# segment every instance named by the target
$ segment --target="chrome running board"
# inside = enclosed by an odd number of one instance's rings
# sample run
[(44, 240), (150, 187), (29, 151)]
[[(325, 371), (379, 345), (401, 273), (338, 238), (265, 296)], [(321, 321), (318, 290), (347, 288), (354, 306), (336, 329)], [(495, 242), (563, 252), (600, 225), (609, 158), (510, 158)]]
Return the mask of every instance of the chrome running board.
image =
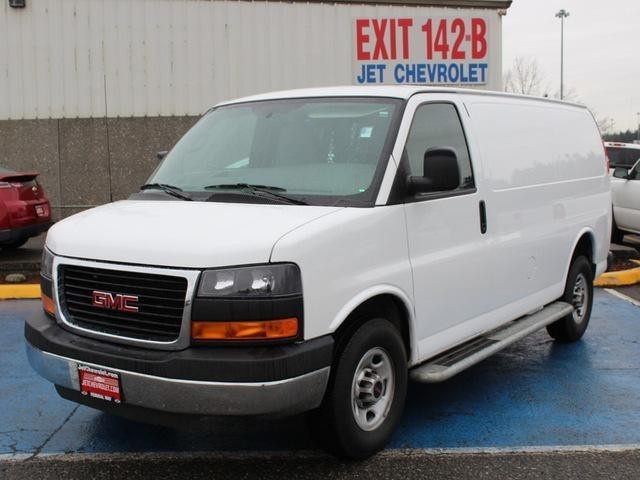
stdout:
[(453, 348), (413, 368), (410, 372), (411, 379), (424, 383), (434, 383), (446, 380), (528, 335), (540, 329), (569, 314), (573, 311), (573, 307), (567, 303), (558, 301), (548, 305), (538, 312), (522, 317), (505, 325)]

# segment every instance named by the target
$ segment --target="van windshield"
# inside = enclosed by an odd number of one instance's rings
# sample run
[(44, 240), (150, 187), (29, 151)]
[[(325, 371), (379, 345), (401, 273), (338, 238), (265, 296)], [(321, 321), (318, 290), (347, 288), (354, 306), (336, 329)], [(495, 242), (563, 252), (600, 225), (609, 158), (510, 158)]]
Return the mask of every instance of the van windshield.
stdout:
[[(206, 114), (176, 145), (149, 179), (148, 183), (172, 185), (192, 194), (194, 199), (216, 201), (216, 196), (224, 191), (224, 187), (244, 184), (274, 187), (274, 191), (317, 205), (367, 206), (373, 204), (390, 152), (399, 120), (402, 101), (397, 99), (379, 98), (320, 98), (265, 101), (219, 107)], [(231, 195), (237, 195), (234, 201), (243, 202), (242, 194), (229, 188)]]

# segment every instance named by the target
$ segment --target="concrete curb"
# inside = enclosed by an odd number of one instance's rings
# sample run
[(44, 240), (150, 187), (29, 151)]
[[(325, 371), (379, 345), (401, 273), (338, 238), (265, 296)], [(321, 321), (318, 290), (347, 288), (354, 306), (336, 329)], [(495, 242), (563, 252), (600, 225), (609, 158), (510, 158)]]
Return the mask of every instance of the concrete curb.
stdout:
[[(319, 450), (279, 451), (237, 450), (239, 451), (188, 451), (136, 452), (60, 452), (0, 454), (0, 463), (19, 462), (30, 460), (74, 462), (130, 460), (141, 461), (174, 459), (239, 460), (299, 460), (303, 459), (336, 461), (332, 455)], [(487, 454), (540, 454), (563, 453), (620, 453), (640, 451), (640, 444), (616, 444), (594, 445), (585, 445), (484, 447), (403, 448), (389, 448), (378, 453), (371, 459), (416, 457), (437, 455), (446, 456)]]
[(19, 299), (36, 299), (40, 298), (41, 293), (39, 284), (5, 284), (0, 286), (0, 300)]
[[(612, 287), (633, 285), (639, 283), (640, 283), (640, 267), (614, 272), (607, 272), (603, 274), (594, 281), (594, 286), (599, 287)], [(640, 261), (632, 260), (636, 264), (640, 265)]]

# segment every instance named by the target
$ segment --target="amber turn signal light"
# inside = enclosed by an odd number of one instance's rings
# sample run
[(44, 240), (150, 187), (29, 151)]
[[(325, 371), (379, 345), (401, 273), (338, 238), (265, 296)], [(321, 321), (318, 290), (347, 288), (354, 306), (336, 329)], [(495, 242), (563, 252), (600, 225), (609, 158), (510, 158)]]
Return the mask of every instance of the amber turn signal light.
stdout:
[(259, 321), (225, 322), (192, 322), (192, 338), (196, 340), (249, 340), (272, 339), (283, 339), (296, 337), (298, 333), (298, 318), (288, 318), (275, 320)]
[(43, 306), (43, 308), (47, 313), (51, 315), (55, 315), (55, 305), (53, 299), (49, 297), (43, 293), (41, 293), (41, 298)]

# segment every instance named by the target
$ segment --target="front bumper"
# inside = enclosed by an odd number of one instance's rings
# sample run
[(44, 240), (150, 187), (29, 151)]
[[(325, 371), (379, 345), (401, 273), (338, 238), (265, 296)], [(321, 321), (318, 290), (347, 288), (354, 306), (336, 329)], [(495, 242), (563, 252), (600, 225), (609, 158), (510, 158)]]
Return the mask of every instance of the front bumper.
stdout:
[[(25, 326), (28, 359), (38, 374), (63, 389), (79, 392), (78, 364), (86, 365), (119, 373), (124, 397), (123, 411), (129, 406), (180, 414), (215, 415), (293, 414), (319, 407), (324, 395), (329, 378), (333, 341), (329, 336), (298, 344), (267, 347), (199, 347), (178, 351), (150, 351), (134, 347), (110, 344), (102, 341), (82, 337), (66, 331), (43, 313), (27, 319)], [(118, 406), (105, 402), (104, 408), (117, 413)], [(86, 403), (96, 407), (95, 401)]]
[(278, 381), (242, 383), (192, 381), (159, 377), (115, 369), (102, 365), (87, 364), (76, 360), (47, 353), (27, 344), (27, 356), (33, 368), (43, 377), (56, 385), (70, 390), (79, 391), (78, 364), (114, 371), (120, 374), (121, 386), (127, 405), (174, 413), (204, 415), (294, 414), (318, 407), (322, 400), (329, 376), (330, 367), (326, 367), (297, 377)]

